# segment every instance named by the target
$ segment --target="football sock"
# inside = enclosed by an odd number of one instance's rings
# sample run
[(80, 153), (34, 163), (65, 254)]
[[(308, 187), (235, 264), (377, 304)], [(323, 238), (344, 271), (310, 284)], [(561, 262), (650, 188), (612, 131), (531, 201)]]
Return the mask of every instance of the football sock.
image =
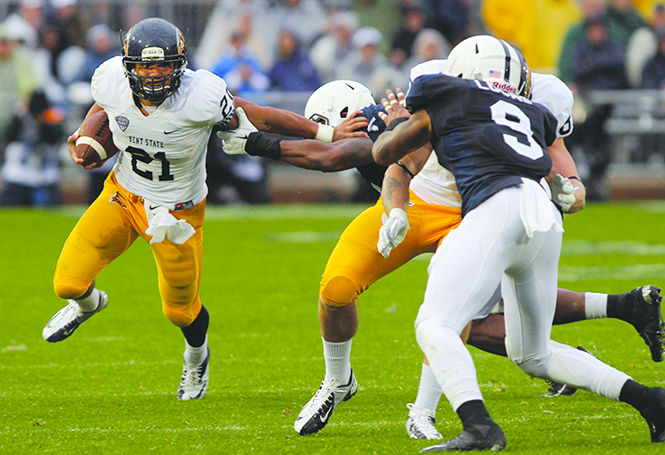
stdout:
[(471, 400), (462, 404), (456, 411), (463, 425), (463, 428), (466, 429), (474, 424), (491, 422), (492, 420), (482, 400)]
[(95, 287), (90, 294), (86, 297), (79, 299), (74, 300), (79, 306), (83, 312), (88, 312), (95, 311), (99, 304), (100, 293)]
[(608, 316), (608, 297), (612, 297), (605, 294), (601, 294), (588, 292), (584, 294), (585, 296), (585, 311), (586, 319), (591, 319), (604, 318)]
[(342, 384), (346, 384), (349, 380), (351, 372), (350, 355), (352, 340), (350, 340), (343, 342), (329, 342), (322, 338), (324, 356), (326, 368), (325, 379), (333, 378)]
[(202, 362), (206, 356), (207, 350), (207, 336), (206, 336), (201, 346), (195, 347), (191, 346), (186, 340), (185, 342), (186, 346), (185, 350), (184, 357), (185, 362), (197, 364)]
[(442, 394), (442, 390), (429, 364), (422, 363), (422, 367), (420, 381), (416, 399), (414, 403), (414, 407), (420, 409), (426, 409), (432, 411), (433, 415), (435, 414), (439, 400)]
[(633, 306), (629, 302), (630, 293), (624, 293), (626, 294), (608, 295), (607, 300), (607, 317), (617, 318), (629, 322), (632, 315)]
[(193, 347), (199, 347), (203, 345), (205, 340), (209, 323), (209, 315), (205, 307), (202, 304), (199, 314), (193, 322), (188, 326), (180, 328), (188, 344)]
[(622, 388), (619, 396), (619, 400), (629, 404), (639, 410), (646, 406), (646, 398), (649, 388), (631, 379), (628, 379)]

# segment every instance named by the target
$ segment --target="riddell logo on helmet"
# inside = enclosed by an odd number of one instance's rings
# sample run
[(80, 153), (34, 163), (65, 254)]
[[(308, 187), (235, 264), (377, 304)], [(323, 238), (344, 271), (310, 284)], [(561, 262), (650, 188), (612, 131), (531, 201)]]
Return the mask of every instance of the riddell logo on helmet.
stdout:
[(504, 82), (496, 81), (492, 81), (491, 84), (493, 88), (511, 93), (516, 94), (517, 91), (515, 87), (508, 83)]

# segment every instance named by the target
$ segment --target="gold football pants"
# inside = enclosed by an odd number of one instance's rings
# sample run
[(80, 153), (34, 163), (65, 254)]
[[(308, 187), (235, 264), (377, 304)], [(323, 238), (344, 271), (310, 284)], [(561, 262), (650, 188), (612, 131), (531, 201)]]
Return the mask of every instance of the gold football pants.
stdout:
[[(121, 187), (112, 171), (105, 183), (103, 191), (84, 213), (68, 237), (58, 260), (54, 277), (54, 291), (60, 298), (75, 299), (81, 297), (104, 268), (130, 247), (139, 236), (149, 242), (151, 236), (145, 234), (148, 225), (142, 199)], [(185, 219), (197, 232), (182, 245), (175, 244), (167, 240), (150, 245), (157, 266), (159, 290), (161, 296), (163, 312), (172, 323), (181, 327), (190, 325), (199, 314), (201, 307), (199, 291), (202, 257), (202, 227), (205, 211), (205, 200), (190, 209), (170, 212), (178, 219)]]
[(385, 212), (381, 199), (374, 205), (357, 216), (343, 232), (326, 265), (320, 285), (320, 296), (322, 301), (330, 305), (344, 306), (350, 304), (375, 281), (395, 270), (419, 254), (435, 251), (441, 240), (461, 222), (460, 209), (427, 203), (410, 191), (410, 204), (407, 214), (410, 228), (401, 244), (394, 248), (388, 258), (384, 258), (377, 250), (377, 246), (379, 230), (382, 225), (382, 216)]

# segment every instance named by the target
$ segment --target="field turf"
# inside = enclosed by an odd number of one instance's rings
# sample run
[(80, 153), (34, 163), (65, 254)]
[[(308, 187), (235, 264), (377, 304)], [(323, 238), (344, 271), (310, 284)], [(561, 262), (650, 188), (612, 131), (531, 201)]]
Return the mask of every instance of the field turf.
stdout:
[[(427, 257), (416, 260), (376, 284), (360, 298), (360, 329), (353, 342), (352, 363), (361, 388), (356, 396), (336, 409), (328, 426), (317, 435), (300, 438), (291, 427), (298, 412), (318, 387), (324, 371), (316, 308), (319, 279), (326, 259), (342, 229), (363, 206), (310, 206), (209, 208), (206, 223), (201, 298), (212, 316), (208, 342), (211, 348), (210, 388), (205, 399), (179, 403), (175, 398), (182, 366), (183, 338), (161, 313), (154, 263), (147, 245), (140, 240), (98, 277), (97, 283), (110, 297), (109, 307), (84, 324), (70, 339), (53, 345), (41, 340), (41, 328), (63, 304), (52, 292), (52, 275), (59, 251), (82, 209), (0, 211), (0, 301), (3, 315), (0, 332), (0, 453), (115, 454), (171, 453), (270, 454), (414, 454), (432, 442), (408, 440), (404, 427), (406, 403), (414, 401), (421, 360), (412, 325), (426, 284)], [(471, 348), (487, 407), (506, 433), (509, 453), (568, 454), (662, 453), (665, 445), (651, 445), (646, 424), (633, 408), (581, 391), (571, 397), (539, 398), (548, 386), (541, 380), (529, 378), (509, 361)], [(567, 217), (559, 285), (570, 289), (617, 293), (645, 284), (665, 285), (665, 203), (589, 205), (582, 213)], [(665, 385), (665, 365), (652, 363), (645, 345), (631, 326), (616, 320), (599, 320), (554, 327), (555, 340), (585, 347), (605, 361), (649, 385)], [(457, 435), (462, 428), (444, 398), (437, 412), (438, 429), (447, 438)]]

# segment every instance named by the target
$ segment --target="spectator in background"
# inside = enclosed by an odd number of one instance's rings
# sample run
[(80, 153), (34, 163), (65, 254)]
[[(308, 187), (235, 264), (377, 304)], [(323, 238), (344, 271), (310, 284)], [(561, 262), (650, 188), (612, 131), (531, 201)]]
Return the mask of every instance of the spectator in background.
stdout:
[(326, 32), (313, 43), (310, 52), (310, 56), (313, 63), (316, 67), (324, 83), (333, 80), (335, 71), (338, 64), (345, 59), (353, 52), (354, 48), (352, 42), (353, 36), (358, 27), (358, 19), (355, 13), (351, 11), (334, 11), (330, 14), (327, 27)]
[(642, 77), (644, 66), (648, 59), (656, 54), (658, 43), (657, 35), (661, 29), (665, 29), (665, 3), (657, 3), (654, 7), (647, 25), (640, 28), (633, 33), (628, 41), (626, 53), (626, 71), (629, 84), (631, 88), (638, 88), (642, 87)]
[(644, 21), (635, 8), (633, 4), (633, 0), (608, 0), (608, 4), (605, 11), (606, 12), (608, 25), (613, 40), (624, 47), (627, 46), (630, 37), (636, 30), (645, 25)]
[(5, 159), (1, 170), (4, 186), (0, 195), (0, 206), (46, 206), (61, 203), (59, 184), (61, 177), (58, 150), (64, 139), (62, 123), (64, 114), (51, 106), (44, 92), (36, 89), (30, 96), (27, 106), (22, 107), (12, 118), (5, 135), (6, 147)]
[(55, 19), (62, 24), (68, 45), (74, 45), (83, 48), (86, 46), (86, 36), (90, 25), (90, 21), (83, 12), (78, 4), (78, 0), (50, 0), (55, 12)]
[(471, 21), (470, 23), (471, 15), (472, 0), (425, 0), (426, 7), (429, 11), (433, 23), (433, 27), (443, 34), (447, 41), (453, 45), (457, 44), (464, 39), (472, 34), (470, 31)]
[(661, 28), (656, 35), (657, 41), (657, 49), (655, 54), (645, 64), (642, 75), (642, 88), (647, 89), (665, 89), (665, 28)]
[(583, 17), (580, 22), (570, 27), (566, 33), (562, 46), (558, 62), (559, 75), (560, 79), (567, 83), (572, 83), (573, 77), (573, 55), (576, 48), (582, 43), (586, 41), (585, 22), (591, 18), (596, 17), (604, 12), (605, 6), (605, 0), (582, 0), (582, 9)]
[(404, 10), (402, 19), (402, 23), (396, 32), (392, 35), (391, 46), (391, 53), (400, 52), (404, 54), (405, 59), (412, 57), (414, 44), (418, 35), (424, 28), (427, 19), (423, 11), (420, 7), (409, 7)]
[(378, 46), (382, 39), (381, 33), (373, 27), (362, 27), (354, 33), (353, 42), (355, 51), (343, 61), (339, 63), (335, 79), (344, 79), (357, 81), (369, 88), (379, 100), (387, 88), (403, 86), (406, 76), (392, 67), (386, 58), (378, 51)]
[(411, 68), (420, 63), (434, 59), (442, 59), (446, 57), (450, 51), (451, 46), (442, 34), (436, 30), (431, 28), (425, 28), (419, 32), (414, 42), (412, 56), (405, 65), (407, 69)]
[(100, 24), (94, 26), (89, 29), (86, 37), (87, 49), (83, 63), (76, 75), (74, 79), (77, 81), (90, 82), (96, 68), (103, 62), (114, 56), (118, 55), (120, 51), (119, 46), (115, 44), (115, 36), (111, 29), (105, 24)]
[[(572, 64), (572, 79), (578, 93), (583, 96), (590, 90), (617, 90), (626, 88), (624, 48), (610, 39), (607, 18), (603, 13), (585, 20), (585, 40), (577, 45), (574, 50)], [(584, 122), (577, 125), (570, 138), (571, 142), (582, 147), (589, 167), (589, 176), (585, 180), (588, 200), (605, 200), (607, 196), (604, 179), (610, 160), (611, 154), (609, 137), (605, 129), (605, 123), (612, 113), (613, 104), (593, 105)]]
[(8, 125), (13, 113), (17, 111), (20, 102), (25, 102), (37, 85), (37, 80), (29, 53), (19, 41), (7, 35), (4, 25), (0, 29), (0, 82), (0, 103), (4, 108), (0, 110), (0, 137)]
[(292, 30), (288, 29), (284, 29), (279, 33), (277, 54), (276, 61), (268, 74), (271, 89), (281, 91), (293, 92), (306, 91), (312, 92), (321, 85), (317, 70), (310, 60), (306, 53), (303, 52), (298, 38)]
[[(352, 0), (352, 10), (357, 14), (360, 24), (367, 27), (371, 27), (379, 31), (382, 36), (388, 37), (392, 37), (402, 22), (402, 11), (399, 6), (406, 7), (414, 5), (416, 1), (410, 0)], [(386, 54), (390, 51), (390, 41), (381, 41), (379, 44), (379, 51)]]
[[(319, 0), (277, 0), (270, 12), (271, 23), (278, 29), (272, 31), (271, 35), (276, 36), (279, 29), (286, 28), (293, 30), (298, 30), (299, 35), (303, 45), (309, 48), (316, 37), (320, 35), (324, 30), (327, 19), (327, 15), (325, 10)], [(268, 35), (269, 30), (262, 30), (263, 34)], [(274, 49), (276, 46), (273, 44), (267, 49)]]
[(235, 30), (231, 35), (228, 49), (214, 65), (211, 71), (215, 74), (225, 79), (230, 90), (237, 93), (245, 95), (254, 92), (263, 92), (268, 89), (270, 82), (267, 76), (256, 59), (246, 45), (244, 33)]

